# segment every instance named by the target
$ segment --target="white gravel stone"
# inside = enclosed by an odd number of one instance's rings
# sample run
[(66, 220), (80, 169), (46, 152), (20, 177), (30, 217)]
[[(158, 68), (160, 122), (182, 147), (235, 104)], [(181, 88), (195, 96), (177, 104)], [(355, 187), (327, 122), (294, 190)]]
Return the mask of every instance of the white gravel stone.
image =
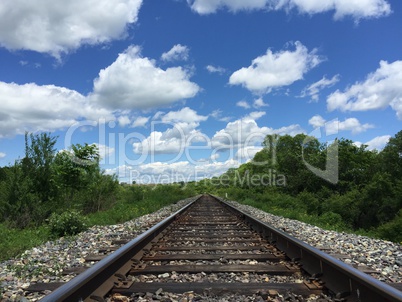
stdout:
[[(94, 263), (82, 263), (86, 255), (98, 253), (100, 247), (110, 246), (112, 240), (135, 237), (193, 200), (195, 198), (189, 198), (163, 208), (156, 212), (118, 225), (104, 226), (95, 226), (73, 238), (61, 238), (55, 241), (49, 242), (25, 252), (19, 257), (0, 263), (0, 301), (38, 301), (44, 295), (36, 293), (27, 295), (24, 289), (32, 283), (68, 281), (75, 276), (62, 276), (61, 272), (66, 268), (78, 267), (84, 265), (89, 266)], [(352, 234), (329, 231), (301, 222), (269, 214), (255, 208), (230, 201), (233, 205), (265, 222), (285, 231), (317, 248), (330, 248), (330, 253), (350, 255), (350, 259), (342, 259), (352, 265), (362, 264), (376, 270), (379, 274), (372, 274), (375, 278), (388, 282), (402, 282), (402, 245), (391, 242)], [(198, 281), (207, 278), (212, 281), (221, 278), (239, 278), (238, 274), (213, 276), (204, 274), (190, 275), (173, 273), (168, 276), (161, 276), (162, 279), (190, 279)], [(195, 295), (202, 301), (262, 301), (260, 294), (252, 297), (204, 297)], [(154, 296), (168, 298), (172, 301), (186, 301), (190, 294), (177, 295), (159, 292), (158, 294), (150, 293)], [(144, 292), (143, 296), (134, 297), (131, 301), (149, 301)], [(157, 278), (159, 276), (141, 276), (142, 281)], [(283, 301), (280, 296), (272, 300), (263, 301)], [(317, 297), (311, 297), (310, 301), (316, 301)], [(271, 277), (265, 282), (274, 282)], [(248, 278), (255, 278), (251, 273)], [(320, 301), (326, 301), (321, 296)]]
[(299, 239), (319, 249), (325, 248), (325, 252), (335, 254), (349, 255), (351, 259), (339, 259), (353, 266), (364, 265), (375, 270), (379, 273), (370, 275), (384, 282), (402, 282), (402, 245), (397, 243), (354, 234), (325, 230), (315, 226), (295, 220), (273, 215), (247, 205), (243, 205), (234, 201), (227, 201), (232, 205), (264, 222), (268, 223), (278, 229), (282, 230)]
[[(20, 294), (27, 294), (23, 291), (32, 283), (65, 282), (72, 279), (74, 275), (62, 276), (63, 269), (84, 266), (90, 266), (94, 263), (87, 263), (84, 258), (90, 254), (98, 254), (99, 248), (110, 246), (113, 240), (125, 238), (134, 238), (148, 229), (158, 222), (169, 216), (187, 204), (195, 200), (195, 196), (165, 207), (151, 214), (145, 215), (122, 224), (105, 226), (94, 226), (87, 230), (71, 238), (61, 238), (55, 241), (50, 241), (40, 246), (26, 251), (20, 256), (0, 263), (0, 301), (21, 301)], [(25, 295), (29, 301), (37, 301), (44, 295), (34, 294)]]

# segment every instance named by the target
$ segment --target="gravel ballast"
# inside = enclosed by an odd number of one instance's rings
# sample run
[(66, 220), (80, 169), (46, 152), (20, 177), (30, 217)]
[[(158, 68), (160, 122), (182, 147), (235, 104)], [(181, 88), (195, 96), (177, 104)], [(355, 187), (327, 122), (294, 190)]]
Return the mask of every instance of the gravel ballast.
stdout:
[(262, 221), (267, 223), (319, 249), (323, 249), (330, 254), (339, 254), (351, 256), (350, 258), (340, 259), (346, 263), (355, 266), (363, 265), (379, 272), (371, 275), (382, 281), (387, 282), (398, 283), (402, 282), (402, 245), (388, 241), (376, 239), (354, 234), (350, 234), (342, 232), (330, 231), (295, 220), (285, 218), (267, 213), (250, 206), (240, 204), (234, 201), (229, 201), (230, 204)]
[[(63, 238), (49, 242), (25, 252), (19, 257), (0, 263), (0, 301), (36, 301), (43, 297), (41, 293), (26, 294), (25, 289), (33, 283), (70, 281), (75, 275), (63, 276), (61, 273), (64, 269), (94, 264), (85, 262), (84, 258), (91, 254), (97, 254), (100, 248), (110, 245), (112, 241), (117, 239), (137, 236), (190, 202), (194, 201), (195, 197), (183, 200), (159, 210), (154, 213), (140, 217), (122, 224), (107, 226), (95, 226), (72, 238)], [(229, 203), (261, 220), (287, 232), (291, 235), (318, 248), (326, 248), (326, 252), (337, 254), (344, 254), (351, 257), (341, 260), (351, 265), (364, 265), (379, 272), (371, 275), (381, 281), (390, 282), (402, 282), (402, 246), (392, 242), (356, 235), (325, 230), (305, 223), (269, 214), (255, 208), (230, 201)], [(261, 295), (250, 297), (205, 297), (188, 293), (181, 295), (175, 295), (167, 293), (160, 293), (160, 297), (168, 298), (172, 301), (193, 301), (189, 297), (196, 301), (270, 301), (266, 299), (262, 300)], [(133, 297), (132, 301), (153, 301), (155, 293), (144, 293), (143, 296)], [(279, 297), (272, 301), (283, 301), (284, 297)], [(328, 301), (323, 297), (319, 297), (319, 301)], [(230, 276), (236, 279), (241, 276)], [(196, 276), (197, 280), (203, 276)], [(189, 280), (195, 277), (188, 276)]]

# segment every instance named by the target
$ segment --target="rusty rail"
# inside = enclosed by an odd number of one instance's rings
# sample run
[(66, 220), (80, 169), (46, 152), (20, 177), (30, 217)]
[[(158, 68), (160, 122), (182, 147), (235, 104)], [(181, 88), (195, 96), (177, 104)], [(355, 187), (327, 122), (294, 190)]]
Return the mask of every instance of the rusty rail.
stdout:
[[(285, 253), (288, 258), (298, 262), (304, 271), (314, 278), (323, 282), (327, 290), (339, 299), (345, 298), (349, 301), (376, 302), (382, 301), (397, 302), (402, 302), (402, 292), (378, 280), (311, 246), (237, 209), (217, 196), (210, 196), (220, 201), (222, 205), (242, 220), (252, 229), (258, 233), (266, 240)], [(182, 215), (202, 197), (200, 196), (196, 201), (184, 207), (99, 262), (67, 283), (63, 285), (41, 300), (45, 302), (68, 301), (103, 301), (104, 297), (116, 284), (121, 289), (126, 285), (127, 290), (131, 285), (124, 279), (133, 266), (133, 261), (141, 259), (149, 250), (152, 245), (169, 232), (168, 227), (175, 221), (183, 219)], [(244, 290), (247, 285), (243, 284)], [(282, 285), (278, 284), (278, 288)]]
[(219, 197), (213, 196), (218, 199), (233, 211), (239, 214), (254, 230), (258, 232), (271, 243), (273, 243), (290, 258), (298, 261), (306, 272), (325, 282), (325, 287), (333, 293), (338, 298), (345, 298), (365, 302), (393, 301), (398, 302), (402, 301), (402, 292), (394, 288), (389, 285), (374, 278), (331, 256), (282, 231), (271, 226), (235, 208)]
[(151, 228), (119, 249), (74, 278), (51, 293), (40, 300), (44, 302), (79, 301), (102, 301), (104, 295), (107, 294), (116, 283), (122, 282), (122, 277), (131, 267), (130, 260), (136, 256), (141, 255), (141, 251), (147, 247), (153, 240), (157, 239), (161, 232), (176, 219), (176, 217), (182, 213), (199, 199), (197, 199), (176, 212)]

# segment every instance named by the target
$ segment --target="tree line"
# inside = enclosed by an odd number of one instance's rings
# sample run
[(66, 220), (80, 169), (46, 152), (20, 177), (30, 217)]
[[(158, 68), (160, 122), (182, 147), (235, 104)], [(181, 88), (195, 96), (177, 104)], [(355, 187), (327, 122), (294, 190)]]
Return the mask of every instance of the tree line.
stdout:
[[(267, 135), (263, 143), (263, 149), (254, 156), (252, 160), (235, 169), (230, 169), (221, 176), (201, 181), (152, 187), (138, 185), (120, 186), (115, 175), (106, 175), (99, 165), (100, 157), (96, 145), (80, 144), (73, 145), (67, 150), (57, 151), (55, 147), (58, 138), (47, 133), (35, 134), (25, 133), (25, 155), (12, 165), (0, 168), (0, 222), (11, 227), (21, 228), (41, 226), (54, 213), (61, 213), (72, 210), (85, 214), (95, 213), (115, 207), (139, 204), (158, 204), (163, 197), (171, 201), (200, 193), (209, 192), (254, 205), (274, 213), (343, 230), (360, 230), (385, 239), (402, 242), (402, 214), (402, 130), (392, 137), (382, 151), (369, 150), (366, 145), (357, 146), (353, 141), (346, 139), (336, 139), (331, 144), (322, 143), (316, 138), (301, 134), (294, 136)], [(128, 212), (122, 208), (117, 210), (119, 222)], [(156, 201), (148, 202), (147, 198), (153, 196)]]
[(382, 151), (369, 150), (366, 145), (357, 145), (349, 139), (336, 139), (330, 144), (322, 143), (317, 139), (301, 133), (293, 137), (289, 135), (267, 135), (263, 143), (263, 149), (255, 155), (253, 159), (236, 169), (230, 169), (220, 177), (203, 181), (204, 190), (214, 191), (223, 196), (228, 193), (233, 199), (259, 205), (270, 211), (287, 214), (295, 218), (305, 218), (309, 221), (319, 221), (323, 224), (335, 226), (342, 230), (361, 230), (382, 238), (402, 242), (402, 178), (402, 130), (390, 139)]
[(118, 181), (114, 175), (106, 175), (99, 165), (100, 160), (99, 151), (96, 145), (82, 144), (75, 144), (68, 150), (57, 151), (55, 147), (58, 138), (46, 133), (37, 134), (25, 133), (25, 154), (23, 158), (18, 160), (12, 165), (0, 168), (0, 223), (5, 223), (12, 227), (22, 228), (40, 226), (55, 212), (61, 213), (67, 210), (74, 210), (84, 213), (92, 213), (109, 207), (115, 202), (118, 189)]

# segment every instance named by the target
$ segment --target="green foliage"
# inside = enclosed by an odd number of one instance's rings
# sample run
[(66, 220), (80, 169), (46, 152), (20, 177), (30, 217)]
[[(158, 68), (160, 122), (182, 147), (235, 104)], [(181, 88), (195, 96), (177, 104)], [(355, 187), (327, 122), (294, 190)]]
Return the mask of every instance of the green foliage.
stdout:
[(85, 218), (81, 214), (76, 211), (67, 211), (60, 214), (53, 213), (50, 217), (48, 223), (50, 234), (52, 237), (56, 238), (64, 236), (70, 236), (75, 235), (87, 229), (87, 224)]
[(344, 228), (344, 226), (345, 226), (343, 221), (342, 216), (337, 213), (331, 212), (326, 212), (318, 218), (321, 225), (325, 225), (326, 227), (339, 228)]
[(322, 212), (330, 212), (339, 214), (342, 217), (344, 224), (351, 228), (355, 229), (359, 229), (359, 218), (361, 211), (360, 207), (362, 202), (361, 197), (361, 192), (356, 189), (350, 191), (343, 195), (336, 193), (327, 198), (323, 204), (323, 208)]
[(88, 184), (85, 190), (81, 190), (77, 196), (78, 201), (77, 204), (82, 209), (84, 213), (93, 213), (99, 211), (105, 210), (112, 207), (116, 201), (117, 194), (118, 182), (115, 176), (111, 175), (106, 175), (102, 172), (92, 177), (92, 181)]
[(30, 178), (32, 187), (30, 189), (38, 195), (41, 201), (47, 202), (53, 199), (55, 195), (55, 185), (53, 175), (53, 163), (56, 152), (55, 146), (57, 139), (56, 137), (51, 137), (49, 133), (31, 134), (25, 133), (25, 156), (22, 160), (22, 170), (24, 174), (24, 177)]
[[(391, 240), (400, 241), (402, 198), (402, 130), (389, 140), (389, 144), (380, 152), (367, 150), (366, 146), (357, 147), (351, 140), (337, 139), (330, 145), (322, 144), (315, 138), (300, 134), (293, 136), (268, 135), (263, 142), (263, 149), (250, 161), (235, 169), (230, 169), (221, 176), (196, 182), (149, 186), (135, 185), (120, 186), (114, 176), (105, 174), (101, 169), (99, 151), (95, 145), (72, 145), (69, 151), (55, 152), (56, 138), (46, 133), (25, 135), (25, 156), (10, 166), (0, 168), (0, 223), (3, 236), (13, 241), (7, 234), (21, 233), (22, 238), (33, 229), (38, 230), (57, 208), (58, 213), (77, 211), (87, 215), (91, 224), (119, 223), (156, 210), (162, 206), (187, 197), (207, 192), (251, 204), (268, 212), (338, 230), (350, 230), (373, 234)], [(333, 184), (311, 172), (310, 166), (322, 171), (329, 167), (339, 170), (339, 181)], [(333, 156), (339, 161), (337, 166), (328, 162), (328, 156)], [(0, 240), (0, 250), (5, 243)]]
[(61, 214), (53, 214), (46, 224), (35, 228), (17, 229), (10, 228), (9, 225), (0, 224), (0, 260), (4, 260), (17, 255), (28, 249), (60, 236), (70, 235), (84, 230), (82, 227), (84, 222), (87, 226), (98, 225), (104, 225), (121, 223), (140, 216), (151, 213), (159, 209), (160, 207), (167, 206), (179, 200), (196, 195), (192, 186), (183, 186), (179, 185), (168, 185), (146, 186), (137, 185), (131, 186), (117, 186), (116, 200), (111, 208), (82, 216), (76, 211), (67, 210)]
[(338, 143), (339, 149), (339, 181), (335, 188), (339, 193), (343, 194), (355, 188), (359, 189), (365, 186), (370, 180), (375, 172), (377, 153), (378, 152), (366, 150), (365, 144), (358, 148), (351, 140), (340, 139)]
[(96, 145), (72, 145), (70, 151), (63, 150), (57, 153), (55, 147), (57, 137), (51, 137), (48, 133), (34, 134), (25, 134), (25, 157), (15, 162), (13, 166), (0, 169), (0, 222), (5, 222), (11, 227), (24, 228), (34, 226), (40, 226), (56, 210), (61, 211), (73, 209), (88, 213), (104, 210), (112, 207), (116, 200), (118, 189), (118, 182), (114, 176), (104, 174), (99, 165), (100, 155)]
[(56, 187), (54, 182), (53, 163), (55, 152), (54, 146), (57, 140), (46, 133), (36, 135), (25, 133), (25, 157), (21, 160), (15, 162), (14, 166), (10, 167), (3, 176), (3, 185), (4, 191), (2, 195), (3, 199), (0, 204), (3, 208), (3, 220), (7, 221), (12, 227), (24, 228), (33, 225), (38, 226), (50, 213), (54, 200), (57, 195)]
[(42, 219), (42, 213), (44, 210), (43, 202), (33, 188), (34, 187), (33, 180), (24, 173), (22, 167), (17, 163), (11, 168), (10, 177), (6, 185), (7, 187), (7, 194), (5, 202), (5, 220), (11, 227), (24, 228), (34, 225), (36, 225), (35, 221)]
[(393, 187), (390, 175), (386, 173), (375, 173), (371, 180), (362, 190), (361, 203), (359, 207), (360, 213), (358, 221), (358, 226), (364, 229), (368, 229), (372, 227), (376, 227), (383, 222), (388, 221), (393, 218), (398, 211), (397, 204), (393, 201), (396, 201), (393, 191)]
[(386, 146), (380, 154), (381, 161), (379, 167), (382, 171), (390, 174), (392, 178), (395, 182), (402, 179), (402, 160), (401, 156), (402, 152), (402, 131), (399, 131), (395, 136), (391, 138)]
[(194, 192), (193, 187), (187, 186), (183, 187), (179, 184), (173, 184), (169, 185), (158, 185), (152, 186), (140, 185), (120, 186), (119, 191), (119, 199), (113, 207), (104, 211), (95, 212), (88, 215), (90, 224), (96, 224), (100, 225), (120, 223), (155, 211), (162, 207), (167, 206), (177, 201), (193, 196), (198, 195)]
[(398, 215), (392, 220), (380, 226), (377, 231), (377, 234), (382, 238), (400, 243), (401, 245), (402, 243), (402, 210), (399, 210)]
[(300, 202), (306, 207), (307, 214), (312, 215), (320, 215), (322, 212), (322, 206), (318, 198), (313, 193), (305, 191), (304, 191), (300, 193), (299, 193), (297, 197)]
[(35, 228), (17, 229), (11, 228), (4, 224), (0, 224), (0, 261), (5, 260), (18, 255), (22, 253), (26, 250), (39, 245), (47, 241), (49, 236), (47, 228), (43, 226)]
[[(72, 146), (70, 151), (65, 150), (57, 154), (55, 161), (55, 176), (61, 192), (59, 196), (61, 202), (68, 207), (79, 207), (85, 212), (91, 212), (106, 208), (112, 204), (109, 194), (113, 195), (116, 191), (117, 184), (116, 180), (108, 175), (104, 175), (99, 166), (100, 155), (96, 145), (83, 145), (77, 144)], [(104, 197), (99, 195), (106, 192)]]
[[(402, 209), (402, 130), (389, 141), (382, 152), (367, 150), (367, 146), (363, 145), (358, 147), (353, 141), (346, 139), (336, 139), (329, 145), (322, 144), (315, 138), (300, 134), (293, 137), (289, 135), (280, 136), (276, 135), (268, 135), (263, 142), (263, 150), (257, 153), (252, 161), (242, 165), (237, 169), (230, 169), (222, 176), (209, 183), (205, 182), (209, 192), (214, 192), (221, 196), (228, 194), (230, 199), (247, 202), (269, 212), (291, 218), (299, 219), (328, 228), (352, 230), (362, 233), (379, 234), (384, 238), (398, 241), (400, 237), (397, 233), (400, 221), (394, 214)], [(287, 183), (283, 186), (278, 185), (278, 180), (262, 185), (257, 183), (240, 181), (246, 176), (250, 179), (257, 177), (261, 179), (272, 175), (278, 179), (279, 175), (284, 175)], [(338, 172), (337, 181), (328, 182), (326, 179), (329, 167)], [(311, 170), (322, 172), (322, 177), (318, 177)], [(332, 156), (336, 160), (332, 162), (327, 159)]]

